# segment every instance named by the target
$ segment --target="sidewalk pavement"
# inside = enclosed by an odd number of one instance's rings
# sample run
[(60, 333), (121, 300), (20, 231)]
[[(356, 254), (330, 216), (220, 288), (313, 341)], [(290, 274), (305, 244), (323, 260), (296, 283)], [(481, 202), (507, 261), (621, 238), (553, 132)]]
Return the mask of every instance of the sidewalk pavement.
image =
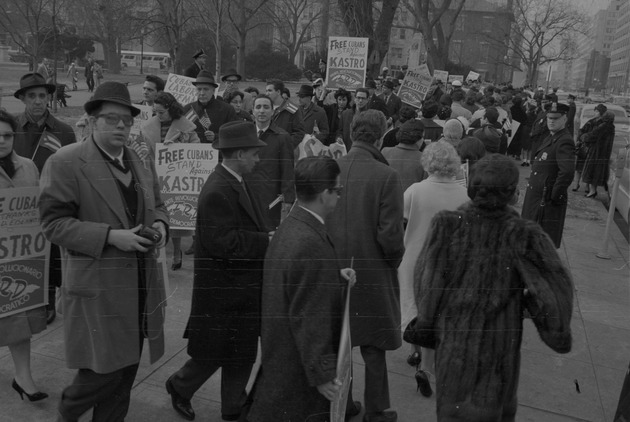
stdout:
[[(602, 242), (607, 212), (599, 200), (585, 198), (583, 192), (570, 193), (570, 201), (560, 253), (573, 274), (576, 292), (572, 325), (574, 346), (570, 354), (558, 355), (543, 344), (530, 320), (525, 320), (522, 353), (517, 420), (525, 422), (556, 422), (577, 421), (612, 422), (622, 384), (630, 358), (630, 333), (629, 246), (617, 227), (612, 226), (609, 251), (613, 259), (603, 260), (595, 256)], [(164, 386), (167, 378), (187, 361), (186, 342), (182, 336), (189, 313), (192, 287), (193, 263), (190, 256), (184, 256), (183, 268), (177, 272), (169, 271), (170, 285), (166, 318), (166, 353), (155, 365), (149, 365), (145, 353), (135, 382), (127, 421), (175, 422), (184, 420), (174, 412)], [(0, 348), (0, 422), (53, 422), (62, 389), (71, 382), (75, 372), (65, 368), (63, 342), (63, 316), (59, 315), (54, 323), (32, 339), (32, 371), (39, 388), (51, 395), (48, 399), (34, 403), (22, 401), (10, 387), (13, 376), (13, 365), (8, 348)], [(392, 406), (398, 413), (400, 422), (435, 421), (435, 396), (428, 399), (416, 392), (413, 369), (405, 363), (410, 347), (405, 344), (398, 350), (387, 354)], [(220, 376), (216, 373), (193, 398), (192, 403), (197, 415), (196, 421), (220, 422)], [(360, 353), (354, 350), (354, 394), (356, 399), (363, 401), (364, 368)], [(521, 167), (521, 193), (530, 170)], [(184, 238), (183, 247), (187, 248), (191, 238)], [(80, 421), (89, 421), (89, 411)], [(361, 417), (354, 417), (353, 422), (361, 421)]]

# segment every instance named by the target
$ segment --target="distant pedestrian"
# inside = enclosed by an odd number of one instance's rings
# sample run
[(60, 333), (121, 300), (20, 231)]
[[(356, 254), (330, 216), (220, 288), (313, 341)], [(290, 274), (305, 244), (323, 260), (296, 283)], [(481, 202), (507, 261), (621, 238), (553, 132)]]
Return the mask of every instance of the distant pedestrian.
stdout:
[(69, 67), (68, 70), (67, 75), (70, 79), (71, 77), (72, 86), (72, 90), (75, 91), (77, 90), (78, 75), (78, 71), (74, 60)]
[(88, 89), (89, 92), (93, 92), (94, 88), (94, 84), (95, 84), (93, 72), (94, 64), (94, 60), (93, 58), (89, 58), (85, 66), (84, 73), (85, 79), (86, 77), (86, 82)]
[(99, 63), (95, 61), (93, 67), (93, 72), (94, 86), (96, 87), (100, 86), (101, 83), (103, 78), (104, 78), (102, 65)]

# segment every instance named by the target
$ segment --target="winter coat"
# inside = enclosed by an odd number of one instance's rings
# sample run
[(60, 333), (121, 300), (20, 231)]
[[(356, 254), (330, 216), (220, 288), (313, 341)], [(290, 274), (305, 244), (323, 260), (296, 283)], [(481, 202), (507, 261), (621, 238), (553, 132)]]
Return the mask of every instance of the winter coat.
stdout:
[[(301, 112), (302, 124), (306, 134), (314, 134), (317, 139), (324, 143), (325, 143), (328, 138), (329, 131), (328, 118), (324, 109), (313, 103), (306, 109), (300, 106)], [(316, 123), (319, 131), (315, 135), (313, 131)]]
[(233, 364), (252, 365), (256, 357), (258, 338), (260, 331), (260, 293), (262, 278), (263, 259), (269, 242), (268, 233), (255, 196), (249, 191), (250, 202), (241, 184), (222, 164), (218, 164), (205, 183), (199, 196), (196, 229), (194, 278), (191, 311), (184, 336), (188, 341), (188, 353), (193, 359), (205, 360), (217, 365)]
[(390, 167), (375, 146), (362, 142), (355, 142), (348, 154), (337, 161), (341, 169), (340, 182), (344, 189), (335, 209), (327, 219), (327, 228), (335, 246), (342, 268), (352, 267), (356, 270), (357, 282), (352, 291), (350, 306), (350, 318), (352, 346), (370, 345), (385, 350), (394, 350), (401, 346), (399, 285), (397, 277), (397, 268), (401, 261), (404, 252), (403, 239), (403, 195), (400, 177), (396, 171)]
[[(157, 219), (168, 225), (169, 215), (161, 200), (157, 178), (153, 166), (145, 168), (137, 155), (128, 148), (125, 152), (126, 163), (130, 165), (137, 185), (138, 211), (136, 221), (131, 221), (115, 178), (93, 139), (88, 138), (82, 142), (63, 147), (47, 160), (41, 178), (40, 214), (44, 233), (47, 239), (61, 247), (63, 279), (62, 291), (66, 356), (67, 366), (74, 369), (90, 369), (98, 373), (109, 373), (138, 363), (140, 359), (139, 316), (142, 312), (144, 329), (150, 348), (151, 364), (160, 358), (164, 351), (163, 323), (166, 301), (163, 280), (158, 277), (157, 251), (153, 250), (144, 254), (123, 251), (106, 243), (110, 229), (130, 229), (140, 224), (151, 226)], [(139, 310), (139, 255), (143, 255), (146, 292), (145, 309)]]
[(615, 127), (613, 123), (603, 122), (597, 126), (590, 132), (584, 136), (583, 142), (587, 145), (588, 150), (582, 174), (582, 182), (598, 186), (606, 186), (608, 182), (610, 166), (610, 160), (615, 134)]
[(537, 224), (520, 218), (512, 208), (488, 211), (469, 203), (454, 211), (442, 211), (434, 218), (415, 270), (416, 295), (418, 318), (413, 330), (412, 343), (435, 349), (436, 388), (438, 421), (464, 421), (468, 422), (513, 421), (516, 410), (524, 309), (528, 310), (543, 342), (559, 354), (571, 351), (572, 339), (570, 325), (573, 301), (573, 286), (569, 272), (564, 266), (548, 237)]
[(330, 241), (323, 224), (307, 211), (296, 205), (273, 237), (265, 258), (264, 278), (262, 292), (262, 330), (261, 334), (262, 368), (256, 387), (254, 401), (247, 419), (252, 422), (323, 422), (329, 420), (330, 402), (317, 390), (316, 386), (332, 381), (336, 376), (336, 366), (341, 332), (346, 282), (341, 279), (334, 247)]
[(549, 235), (558, 249), (560, 247), (568, 198), (567, 191), (574, 177), (575, 163), (574, 143), (570, 132), (565, 128), (555, 134), (551, 134), (543, 141), (541, 146), (535, 151), (530, 177), (527, 187), (522, 209), (522, 217), (538, 222)]
[(213, 98), (208, 103), (204, 104), (198, 101), (188, 104), (184, 108), (185, 116), (191, 109), (195, 112), (190, 120), (195, 123), (197, 135), (202, 143), (208, 143), (205, 133), (206, 129), (201, 122), (205, 112), (210, 120), (210, 124), (208, 130), (214, 132), (215, 136), (215, 143), (218, 139), (219, 128), (225, 123), (238, 120), (235, 110), (232, 106), (219, 99)]

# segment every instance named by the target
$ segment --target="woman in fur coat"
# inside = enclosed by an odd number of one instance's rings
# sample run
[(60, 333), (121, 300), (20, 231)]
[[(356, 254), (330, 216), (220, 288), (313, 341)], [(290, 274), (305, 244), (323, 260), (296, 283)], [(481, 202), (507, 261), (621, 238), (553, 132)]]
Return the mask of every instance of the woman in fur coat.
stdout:
[(406, 340), (425, 347), (435, 348), (437, 412), (438, 421), (514, 421), (517, 405), (517, 390), (520, 364), (523, 312), (528, 310), (542, 340), (557, 353), (570, 352), (572, 340), (570, 327), (573, 299), (573, 284), (569, 273), (563, 265), (549, 236), (534, 222), (522, 219), (508, 204), (516, 193), (519, 173), (513, 162), (505, 156), (493, 154), (482, 158), (476, 165), (467, 190), (472, 201), (453, 211), (442, 211), (434, 218), (415, 270), (416, 299), (419, 312), (416, 322), (405, 335)]

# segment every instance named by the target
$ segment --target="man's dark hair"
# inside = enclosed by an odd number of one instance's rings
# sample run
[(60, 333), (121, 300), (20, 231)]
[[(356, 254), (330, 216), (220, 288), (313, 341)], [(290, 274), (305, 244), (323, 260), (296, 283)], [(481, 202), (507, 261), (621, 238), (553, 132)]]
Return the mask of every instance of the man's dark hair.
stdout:
[(399, 123), (403, 123), (409, 120), (414, 119), (417, 117), (417, 113), (415, 108), (414, 108), (410, 106), (406, 105), (401, 108), (401, 109), (399, 113)]
[(336, 185), (336, 179), (340, 172), (340, 168), (336, 161), (329, 157), (320, 156), (316, 157), (307, 157), (302, 159), (297, 162), (294, 172), (295, 185), (297, 198), (303, 202), (311, 202), (322, 192), (328, 189), (333, 189)]
[(16, 118), (11, 114), (2, 109), (0, 109), (0, 122), (2, 122), (6, 123), (10, 125), (13, 132), (17, 132), (18, 126), (18, 122)]
[(285, 94), (287, 97), (288, 98), (292, 97), (291, 96), (290, 90), (288, 88), (284, 87), (283, 89), (282, 87), (281, 94)]
[(382, 111), (369, 109), (355, 116), (351, 124), (351, 140), (354, 142), (364, 142), (370, 144), (376, 144), (377, 141), (381, 139), (386, 129), (386, 118)]
[(246, 88), (245, 87), (244, 92), (250, 93), (256, 93), (256, 97), (257, 96), (261, 93), (259, 91), (256, 87), (250, 86)]
[(415, 119), (412, 119), (407, 121), (399, 127), (398, 131), (396, 134), (396, 138), (400, 143), (409, 145), (414, 144), (422, 139), (424, 132), (424, 125), (420, 121)]
[(269, 96), (265, 94), (259, 94), (254, 100), (252, 105), (255, 105), (258, 100), (263, 99), (267, 99), (273, 107), (273, 102)]
[(154, 84), (156, 88), (157, 91), (160, 92), (164, 90), (165, 85), (165, 81), (161, 78), (155, 75), (147, 75), (145, 78), (146, 81)]
[(461, 102), (465, 97), (465, 93), (464, 91), (460, 89), (455, 89), (457, 90), (452, 91), (451, 96), (452, 101), (456, 101)]
[(357, 88), (355, 92), (355, 96), (356, 98), (356, 94), (360, 92), (365, 93), (368, 98), (370, 97), (370, 91), (366, 88)]
[(282, 92), (285, 87), (284, 82), (281, 81), (277, 79), (274, 79), (267, 81), (267, 85), (273, 85), (274, 90)]
[(422, 116), (425, 118), (430, 119), (436, 116), (439, 110), (439, 105), (434, 101), (428, 101), (423, 104), (422, 109)]
[(489, 123), (493, 125), (497, 123), (499, 117), (499, 113), (497, 109), (494, 107), (487, 107), (485, 110), (484, 116)]
[(519, 177), (519, 172), (516, 166), (512, 160), (504, 155), (496, 154), (492, 154), (482, 157), (475, 165), (471, 173), (468, 189), (468, 195), (474, 204), (481, 208), (492, 210), (503, 208), (509, 204), (513, 197), (517, 188)]

